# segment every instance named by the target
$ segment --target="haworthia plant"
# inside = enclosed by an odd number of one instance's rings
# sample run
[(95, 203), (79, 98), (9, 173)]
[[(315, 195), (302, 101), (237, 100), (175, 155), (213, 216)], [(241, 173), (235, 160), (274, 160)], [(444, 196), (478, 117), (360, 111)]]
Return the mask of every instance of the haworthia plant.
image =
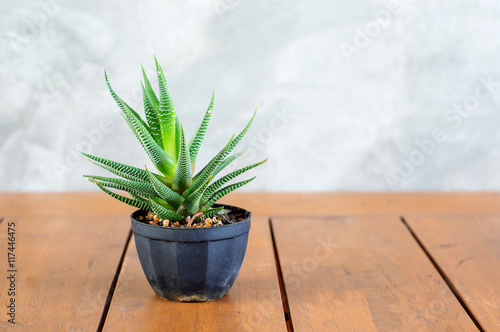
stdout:
[[(173, 102), (169, 92), (163, 70), (155, 58), (159, 92), (157, 96), (144, 70), (142, 86), (144, 109), (146, 121), (117, 95), (112, 88), (105, 71), (105, 79), (112, 97), (118, 105), (124, 118), (148, 155), (159, 173), (154, 173), (147, 169), (143, 169), (88, 154), (81, 153), (91, 161), (121, 178), (84, 175), (106, 193), (124, 203), (146, 211), (152, 211), (161, 218), (176, 221), (189, 220), (192, 215), (210, 217), (224, 209), (211, 207), (222, 197), (253, 180), (254, 178), (230, 184), (226, 183), (245, 172), (264, 163), (266, 160), (241, 168), (216, 179), (216, 175), (242, 154), (244, 151), (228, 156), (247, 132), (255, 116), (255, 112), (247, 125), (237, 136), (233, 136), (225, 146), (198, 173), (194, 174), (197, 156), (206, 135), (214, 104), (214, 92), (200, 126), (195, 130), (189, 142), (185, 136), (183, 127), (177, 116)], [(109, 189), (119, 190), (128, 193), (128, 197), (118, 194)]]

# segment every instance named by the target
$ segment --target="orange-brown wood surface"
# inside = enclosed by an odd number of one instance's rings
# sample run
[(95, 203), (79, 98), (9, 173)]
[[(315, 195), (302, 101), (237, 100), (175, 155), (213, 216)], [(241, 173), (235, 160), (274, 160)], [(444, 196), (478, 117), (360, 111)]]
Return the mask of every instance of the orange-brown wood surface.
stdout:
[(473, 323), (400, 220), (392, 217), (346, 217), (342, 218), (274, 218), (272, 222), (289, 303), (293, 326), (298, 331), (466, 331), (476, 330)]
[[(494, 193), (235, 193), (224, 198), (223, 203), (240, 206), (252, 211), (253, 218), (247, 253), (240, 274), (228, 295), (222, 299), (206, 303), (179, 303), (163, 300), (153, 293), (140, 267), (133, 239), (127, 242), (130, 232), (130, 213), (135, 210), (99, 192), (81, 193), (0, 193), (0, 242), (4, 258), (0, 260), (0, 304), (4, 309), (9, 300), (7, 273), (7, 224), (16, 222), (16, 328), (25, 331), (95, 331), (101, 321), (106, 331), (194, 330), (211, 331), (287, 331), (294, 327), (295, 331), (353, 331), (450, 331), (499, 330), (500, 258), (500, 194)], [(13, 328), (8, 322), (7, 309), (0, 310), (0, 327)], [(273, 233), (267, 222), (273, 218)], [(409, 228), (399, 218), (404, 216)]]
[(410, 216), (405, 219), (411, 228), (417, 235), (423, 245), (446, 275), (477, 319), (486, 331), (500, 331), (500, 216), (462, 217), (458, 216), (448, 217), (418, 217)]
[[(439, 214), (444, 213), (467, 214), (500, 214), (500, 193), (233, 193), (223, 198), (223, 202), (243, 207), (258, 215), (269, 216), (317, 216), (340, 215), (399, 215), (417, 213)], [(126, 219), (132, 209), (118, 202), (101, 192), (86, 192), (82, 193), (0, 193), (0, 200), (3, 204), (19, 211), (23, 210), (23, 215), (30, 216), (48, 215), (53, 216), (73, 210), (78, 211), (79, 216), (95, 216), (94, 210), (98, 210), (100, 216), (119, 215)], [(82, 204), (91, 208), (82, 209)]]
[[(90, 205), (83, 204), (74, 209), (67, 209), (63, 200), (53, 216), (37, 213), (37, 207), (33, 208), (29, 200), (22, 203), (10, 204), (0, 200), (0, 217), (5, 218), (0, 225), (1, 258), (0, 263), (2, 274), (0, 281), (0, 327), (13, 327), (8, 322), (6, 306), (10, 298), (7, 293), (8, 281), (6, 277), (7, 263), (7, 224), (15, 221), (16, 243), (15, 247), (16, 265), (16, 303), (17, 307), (16, 326), (26, 331), (91, 331), (97, 328), (111, 283), (114, 276), (130, 230), (127, 220), (123, 216), (101, 217), (104, 210), (96, 209)], [(43, 206), (43, 197), (39, 198), (38, 206)], [(87, 212), (88, 216), (81, 216), (83, 211)]]
[(263, 218), (255, 217), (252, 222), (247, 251), (240, 273), (228, 295), (218, 300), (202, 303), (181, 303), (164, 300), (155, 294), (148, 283), (140, 265), (135, 246), (134, 241), (130, 243), (116, 290), (104, 327), (104, 331), (258, 331), (264, 327), (268, 331), (286, 331), (279, 287), (274, 260), (274, 255), (271, 237), (267, 220)]

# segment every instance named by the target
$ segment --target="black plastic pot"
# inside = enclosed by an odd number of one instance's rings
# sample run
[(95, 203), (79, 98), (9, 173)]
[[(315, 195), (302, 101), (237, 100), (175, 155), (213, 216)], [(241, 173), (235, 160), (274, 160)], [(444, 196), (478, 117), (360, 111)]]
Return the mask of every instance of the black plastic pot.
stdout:
[(151, 286), (156, 294), (166, 299), (176, 301), (208, 301), (220, 298), (227, 294), (232, 286), (238, 274), (243, 261), (247, 246), (248, 234), (251, 224), (251, 212), (236, 207), (224, 205), (224, 207), (233, 211), (244, 211), (246, 218), (239, 222), (222, 226), (202, 228), (180, 228), (157, 226), (136, 220), (135, 217), (145, 212), (138, 210), (131, 215), (132, 227), (138, 254), (143, 270)]

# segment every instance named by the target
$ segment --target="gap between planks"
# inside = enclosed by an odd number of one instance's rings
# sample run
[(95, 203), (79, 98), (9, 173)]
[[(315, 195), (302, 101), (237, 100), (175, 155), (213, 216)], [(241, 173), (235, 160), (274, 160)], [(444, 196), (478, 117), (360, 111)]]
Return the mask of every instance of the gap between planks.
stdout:
[(128, 248), (131, 238), (132, 234), (132, 230), (130, 229), (126, 240), (124, 246), (119, 262), (108, 293), (103, 309), (100, 320), (98, 326), (96, 330), (98, 332), (102, 332), (109, 310), (112, 300), (123, 264)]
[(285, 322), (288, 330), (290, 332), (294, 331), (293, 326), (287, 294), (280, 262), (276, 243), (274, 233), (272, 222), (272, 218), (269, 218), (269, 223), (270, 231), (273, 247), (275, 260), (277, 275), (280, 291), (284, 313)]
[(481, 324), (477, 318), (467, 304), (465, 300), (460, 293), (453, 283), (448, 277), (443, 269), (439, 266), (437, 262), (420, 240), (416, 234), (412, 229), (403, 216), (400, 219), (409, 231), (411, 235), (428, 258), (454, 295), (475, 325), (479, 331), (484, 332), (485, 328)]

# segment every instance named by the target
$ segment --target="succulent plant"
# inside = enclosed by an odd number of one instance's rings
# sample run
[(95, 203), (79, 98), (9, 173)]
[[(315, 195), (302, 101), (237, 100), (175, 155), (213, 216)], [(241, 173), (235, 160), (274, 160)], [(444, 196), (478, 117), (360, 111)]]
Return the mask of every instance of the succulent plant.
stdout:
[[(140, 209), (153, 212), (161, 218), (173, 221), (192, 221), (199, 216), (210, 217), (222, 211), (222, 207), (212, 207), (220, 198), (252, 181), (255, 177), (242, 181), (226, 185), (230, 181), (239, 175), (265, 162), (266, 160), (233, 171), (215, 180), (217, 175), (244, 152), (229, 155), (247, 132), (255, 116), (255, 112), (247, 125), (237, 136), (233, 135), (227, 144), (198, 172), (194, 173), (197, 156), (207, 131), (214, 104), (214, 93), (213, 93), (207, 110), (200, 125), (188, 142), (184, 133), (183, 127), (177, 116), (167, 85), (163, 71), (155, 57), (159, 89), (159, 99), (154, 91), (143, 68), (143, 80), (142, 87), (144, 108), (146, 122), (115, 93), (110, 84), (105, 70), (105, 77), (110, 93), (118, 105), (123, 116), (156, 168), (158, 173), (128, 165), (80, 152), (92, 162), (121, 178), (87, 175), (83, 176), (96, 184), (103, 191), (119, 201)], [(120, 195), (109, 189), (121, 190), (128, 193), (130, 197)]]

